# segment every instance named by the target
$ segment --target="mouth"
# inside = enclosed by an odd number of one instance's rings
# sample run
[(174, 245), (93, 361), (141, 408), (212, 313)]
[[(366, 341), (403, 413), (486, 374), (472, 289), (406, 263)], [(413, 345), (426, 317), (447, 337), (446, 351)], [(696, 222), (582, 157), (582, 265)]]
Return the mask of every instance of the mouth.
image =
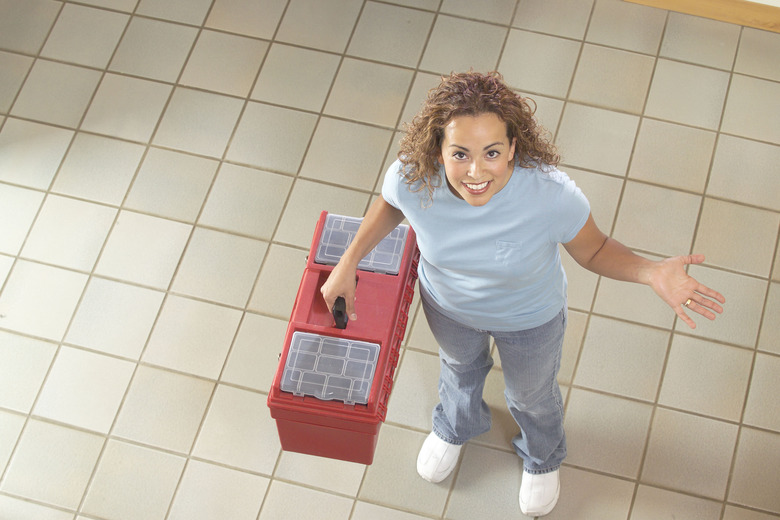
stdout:
[(466, 183), (464, 182), (460, 184), (465, 188), (467, 192), (473, 195), (479, 195), (485, 193), (488, 189), (489, 185), (491, 181), (486, 181), (478, 184), (472, 183)]

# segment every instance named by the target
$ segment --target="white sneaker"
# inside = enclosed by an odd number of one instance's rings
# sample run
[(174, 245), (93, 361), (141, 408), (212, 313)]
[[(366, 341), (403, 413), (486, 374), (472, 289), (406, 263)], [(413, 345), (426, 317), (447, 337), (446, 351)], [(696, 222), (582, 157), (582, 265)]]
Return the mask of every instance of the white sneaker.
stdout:
[(448, 443), (438, 437), (435, 433), (431, 432), (426, 439), (422, 446), (417, 459), (417, 470), (420, 476), (425, 480), (434, 483), (440, 482), (447, 478), (455, 467), (457, 463), (462, 446)]
[(542, 474), (531, 474), (525, 471), (523, 473), (519, 496), (519, 502), (522, 513), (528, 516), (542, 516), (551, 512), (555, 506), (559, 497), (560, 487), (559, 470)]

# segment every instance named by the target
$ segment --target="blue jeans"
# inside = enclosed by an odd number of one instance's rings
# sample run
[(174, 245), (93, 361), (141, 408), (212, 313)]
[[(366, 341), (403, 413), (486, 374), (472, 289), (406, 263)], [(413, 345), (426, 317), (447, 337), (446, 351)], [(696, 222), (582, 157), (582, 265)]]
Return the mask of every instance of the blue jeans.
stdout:
[(491, 335), (495, 340), (501, 360), (505, 383), (505, 397), (510, 413), (520, 428), (520, 432), (513, 440), (514, 449), (524, 462), (524, 469), (530, 473), (539, 474), (557, 470), (566, 455), (566, 443), (563, 425), (563, 401), (556, 377), (559, 370), (567, 318), (566, 306), (548, 323), (532, 329), (512, 332), (488, 331), (467, 327), (443, 314), (421, 288), (423, 307), (430, 328), (439, 345), (441, 371), (439, 383), (439, 403), (433, 410), (433, 431), (442, 439), (452, 444), (461, 444), (490, 430), (491, 424), (490, 410), (482, 398), (485, 380), (494, 362), (489, 352)]

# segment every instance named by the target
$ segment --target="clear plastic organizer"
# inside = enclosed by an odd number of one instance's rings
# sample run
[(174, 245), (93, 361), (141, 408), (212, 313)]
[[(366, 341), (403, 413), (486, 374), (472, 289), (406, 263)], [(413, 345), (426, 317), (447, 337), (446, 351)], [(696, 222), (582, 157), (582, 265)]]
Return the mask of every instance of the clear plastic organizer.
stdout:
[(340, 400), (348, 404), (367, 404), (375, 372), (380, 345), (371, 343), (302, 332), (295, 332), (292, 337), (283, 375), (280, 385), (281, 390), (299, 396), (308, 395), (324, 400)]
[[(315, 262), (326, 265), (336, 265), (354, 238), (363, 219), (332, 214), (328, 213), (315, 256)], [(358, 265), (357, 269), (387, 274), (398, 275), (408, 234), (409, 226), (401, 224), (383, 239)]]

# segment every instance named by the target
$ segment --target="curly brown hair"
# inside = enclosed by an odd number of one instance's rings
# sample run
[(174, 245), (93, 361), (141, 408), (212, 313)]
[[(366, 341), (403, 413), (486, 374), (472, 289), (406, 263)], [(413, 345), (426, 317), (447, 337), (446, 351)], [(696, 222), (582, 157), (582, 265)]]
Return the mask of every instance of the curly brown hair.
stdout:
[(536, 104), (528, 98), (523, 98), (508, 87), (499, 72), (486, 73), (466, 72), (443, 77), (441, 83), (430, 91), (422, 109), (405, 128), (406, 132), (400, 143), (398, 157), (402, 164), (406, 182), (413, 191), (427, 190), (430, 202), (434, 189), (440, 185), (438, 160), (445, 127), (453, 118), (460, 116), (475, 116), (485, 113), (493, 113), (506, 123), (509, 141), (516, 137), (515, 159), (521, 167), (556, 166), (561, 159), (549, 138), (549, 134), (535, 119)]

